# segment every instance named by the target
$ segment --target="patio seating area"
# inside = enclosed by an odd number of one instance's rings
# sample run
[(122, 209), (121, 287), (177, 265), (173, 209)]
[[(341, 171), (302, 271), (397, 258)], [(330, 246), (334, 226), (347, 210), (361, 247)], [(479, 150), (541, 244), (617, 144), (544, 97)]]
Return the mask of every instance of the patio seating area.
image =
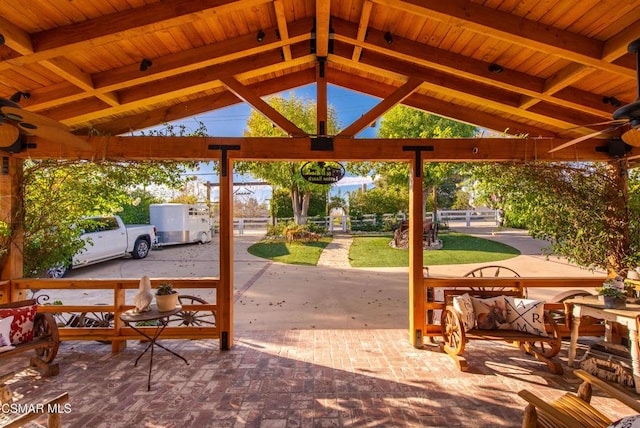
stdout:
[[(420, 350), (410, 346), (406, 329), (331, 330), (236, 331), (236, 343), (230, 351), (220, 353), (217, 340), (161, 340), (164, 345), (186, 357), (191, 364), (187, 366), (160, 348), (155, 355), (151, 392), (147, 390), (148, 356), (135, 368), (133, 363), (145, 343), (130, 340), (124, 352), (112, 355), (110, 346), (90, 341), (66, 341), (61, 344), (58, 356), (60, 375), (44, 379), (33, 369), (24, 369), (24, 358), (9, 359), (4, 368), (18, 372), (8, 383), (16, 397), (28, 397), (28, 403), (41, 402), (65, 392), (69, 392), (68, 413), (61, 414), (62, 426), (123, 427), (172, 427), (195, 426), (203, 427), (404, 426), (520, 427), (526, 402), (516, 394), (525, 389), (551, 401), (569, 391), (576, 391), (580, 382), (566, 366), (568, 342), (564, 342), (558, 358), (565, 367), (564, 376), (550, 374), (545, 364), (523, 356), (519, 349), (508, 344), (471, 342), (469, 348), (483, 348), (469, 353), (470, 371), (463, 374), (451, 363), (450, 357), (435, 346)], [(592, 402), (615, 419), (635, 412), (595, 390)], [(578, 357), (586, 351), (581, 344)]]

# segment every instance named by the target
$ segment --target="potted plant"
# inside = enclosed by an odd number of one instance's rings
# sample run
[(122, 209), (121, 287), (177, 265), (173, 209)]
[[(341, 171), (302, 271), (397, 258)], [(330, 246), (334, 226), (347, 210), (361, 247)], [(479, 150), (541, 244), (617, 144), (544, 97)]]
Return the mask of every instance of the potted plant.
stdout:
[(603, 286), (596, 289), (604, 302), (605, 308), (625, 308), (627, 295), (625, 284), (621, 277), (617, 277), (608, 280), (603, 283)]
[(169, 311), (175, 308), (178, 304), (178, 295), (177, 291), (173, 290), (172, 284), (168, 282), (160, 283), (155, 296), (157, 307), (160, 312)]

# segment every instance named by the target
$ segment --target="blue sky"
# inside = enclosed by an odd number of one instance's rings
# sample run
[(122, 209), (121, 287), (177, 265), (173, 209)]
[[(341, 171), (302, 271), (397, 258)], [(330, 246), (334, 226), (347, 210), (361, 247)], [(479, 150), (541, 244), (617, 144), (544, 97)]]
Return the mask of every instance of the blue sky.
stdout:
[[(185, 124), (190, 130), (195, 130), (200, 122), (205, 124), (208, 134), (215, 137), (242, 137), (252, 107), (245, 103), (240, 103), (236, 105), (173, 122), (175, 124)], [(328, 102), (335, 109), (341, 128), (348, 126), (378, 103), (380, 99), (355, 92), (328, 84), (327, 93)], [(244, 197), (255, 197), (260, 203), (270, 197), (270, 188), (259, 186), (251, 186), (241, 185), (236, 188), (236, 192)], [(370, 183), (370, 180), (356, 177), (346, 177), (333, 188), (331, 194), (342, 194), (360, 187), (362, 181)], [(291, 90), (280, 93), (285, 96), (292, 93), (299, 98), (316, 100), (316, 84), (311, 84)], [(196, 176), (203, 181), (218, 182), (217, 175), (204, 165), (200, 171), (196, 172)], [(379, 121), (376, 121), (376, 128), (368, 127), (356, 136), (362, 138), (375, 138)], [(242, 177), (234, 176), (234, 183), (250, 182), (254, 180), (250, 177)], [(211, 196), (217, 201), (217, 191)]]
[[(184, 123), (191, 129), (196, 129), (199, 121), (205, 123), (209, 135), (220, 137), (237, 137), (242, 136), (251, 108), (247, 103), (241, 103), (236, 105), (207, 113), (197, 115), (190, 119), (184, 119), (174, 123)], [(336, 111), (341, 127), (346, 127), (378, 103), (379, 99), (331, 85), (328, 85), (327, 91), (328, 103), (332, 105)], [(314, 83), (292, 90), (280, 93), (286, 96), (292, 92), (299, 98), (316, 100), (316, 87)], [(376, 135), (376, 129), (368, 127), (360, 133), (358, 137), (370, 138)]]

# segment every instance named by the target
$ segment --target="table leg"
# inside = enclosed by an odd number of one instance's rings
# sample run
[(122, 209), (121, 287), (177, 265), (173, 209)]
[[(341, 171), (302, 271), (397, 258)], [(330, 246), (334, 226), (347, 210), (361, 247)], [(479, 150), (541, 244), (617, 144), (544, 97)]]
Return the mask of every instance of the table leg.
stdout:
[(569, 367), (573, 366), (576, 355), (577, 345), (579, 334), (579, 328), (581, 320), (581, 313), (579, 307), (574, 306), (572, 312), (572, 324), (570, 344), (568, 359), (568, 363)]

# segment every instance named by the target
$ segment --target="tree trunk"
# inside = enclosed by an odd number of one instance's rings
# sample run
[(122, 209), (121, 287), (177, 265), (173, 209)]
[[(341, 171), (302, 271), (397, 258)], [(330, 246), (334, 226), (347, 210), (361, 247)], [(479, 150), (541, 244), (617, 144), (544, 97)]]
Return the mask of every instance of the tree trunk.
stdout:
[(307, 216), (309, 204), (310, 197), (311, 191), (302, 193), (296, 188), (291, 190), (292, 204), (294, 216), (294, 223), (302, 225), (307, 223)]
[(610, 195), (607, 199), (610, 204), (606, 209), (607, 222), (612, 231), (612, 235), (617, 238), (612, 243), (611, 249), (608, 258), (608, 265), (607, 269), (609, 277), (619, 275), (626, 276), (627, 267), (624, 258), (629, 255), (631, 250), (631, 243), (629, 225), (628, 194), (628, 171), (623, 161), (611, 162), (611, 168), (610, 173), (616, 185), (609, 188)]

